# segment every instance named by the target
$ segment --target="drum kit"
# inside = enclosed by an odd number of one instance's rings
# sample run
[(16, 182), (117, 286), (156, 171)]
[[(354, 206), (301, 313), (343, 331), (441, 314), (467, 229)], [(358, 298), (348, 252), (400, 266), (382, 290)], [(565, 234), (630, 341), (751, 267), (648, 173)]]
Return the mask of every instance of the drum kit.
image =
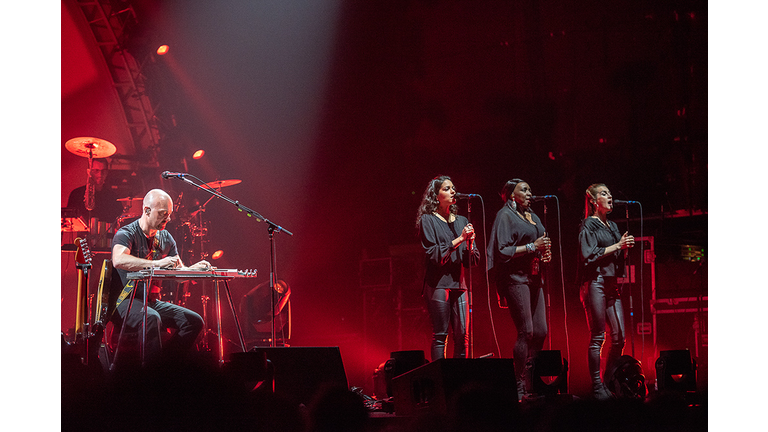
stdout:
[[(117, 199), (123, 206), (123, 211), (116, 221), (105, 222), (92, 219), (84, 220), (70, 211), (62, 210), (61, 231), (66, 232), (80, 233), (85, 232), (100, 237), (92, 239), (92, 244), (97, 246), (106, 246), (103, 237), (111, 237), (117, 229), (129, 222), (141, 216), (143, 208), (143, 197), (135, 197), (130, 196)], [(204, 250), (209, 223), (202, 218), (210, 198), (205, 204), (197, 206), (193, 210), (187, 209), (182, 199), (183, 193), (178, 196), (175, 209), (176, 217), (181, 223), (183, 251), (189, 255), (184, 257), (187, 261), (205, 259), (208, 255)], [(116, 153), (117, 149), (115, 145), (106, 140), (93, 137), (78, 137), (68, 140), (65, 144), (65, 148), (70, 152), (78, 156), (88, 158), (88, 169), (92, 167), (94, 159), (110, 157)], [(202, 186), (219, 192), (223, 188), (241, 183), (240, 179), (216, 180)], [(84, 200), (87, 210), (91, 211), (94, 207), (94, 188), (90, 175), (86, 185)]]
[[(76, 235), (87, 235), (95, 253), (109, 253), (108, 245), (117, 229), (141, 216), (143, 209), (143, 197), (128, 197), (116, 199), (123, 205), (123, 212), (114, 223), (106, 223), (93, 219), (85, 220), (70, 209), (62, 209), (61, 222), (62, 235), (66, 232)], [(175, 201), (174, 209), (177, 233), (178, 249), (183, 262), (190, 263), (209, 258), (206, 248), (209, 221), (204, 219), (206, 207), (213, 197), (200, 206), (198, 200), (188, 204), (184, 202), (184, 194), (180, 193)], [(78, 137), (67, 141), (64, 146), (68, 151), (78, 156), (88, 158), (88, 169), (92, 168), (94, 159), (110, 157), (116, 153), (117, 147), (107, 140), (93, 137)], [(186, 303), (190, 296), (189, 281), (180, 283), (171, 282), (160, 292), (160, 300), (187, 307)], [(223, 188), (239, 184), (242, 180), (236, 179), (212, 181), (201, 186), (218, 192)], [(94, 210), (94, 186), (89, 175), (84, 200), (88, 211)], [(208, 320), (207, 313), (209, 298), (204, 288), (200, 306), (205, 320)], [(210, 331), (206, 331), (200, 348), (207, 349)], [(72, 247), (62, 245), (62, 250), (68, 250)]]
[[(114, 221), (100, 221), (94, 218), (85, 220), (70, 209), (62, 209), (61, 226), (62, 233), (69, 232), (77, 234), (86, 233), (94, 251), (105, 253), (109, 252), (109, 242), (117, 229), (141, 216), (143, 208), (143, 197), (130, 196), (117, 199), (123, 206), (122, 214)], [(184, 262), (196, 262), (208, 257), (205, 247), (209, 223), (203, 216), (210, 199), (202, 205), (190, 205), (189, 209), (180, 193), (175, 201), (174, 218), (178, 223), (176, 237), (179, 242), (179, 251)], [(88, 158), (88, 169), (92, 167), (94, 159), (111, 157), (117, 150), (115, 145), (104, 139), (92, 137), (77, 137), (67, 141), (64, 146), (68, 151), (78, 156)], [(239, 179), (215, 180), (202, 186), (219, 192), (222, 188), (242, 183)], [(92, 180), (89, 175), (84, 198), (87, 210), (91, 211), (94, 207), (93, 199), (94, 191)], [(174, 303), (184, 303), (184, 298), (163, 298)]]

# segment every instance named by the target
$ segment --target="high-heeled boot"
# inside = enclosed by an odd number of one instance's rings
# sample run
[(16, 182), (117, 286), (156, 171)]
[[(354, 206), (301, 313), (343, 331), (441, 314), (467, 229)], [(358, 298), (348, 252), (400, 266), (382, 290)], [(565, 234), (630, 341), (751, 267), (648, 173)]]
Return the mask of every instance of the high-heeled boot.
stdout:
[(522, 401), (523, 397), (524, 399), (526, 389), (525, 382), (524, 378), (518, 376), (517, 379), (517, 392), (518, 402)]
[(602, 401), (612, 399), (613, 395), (608, 389), (603, 382), (600, 376), (600, 372), (598, 371), (596, 372), (592, 372), (591, 375), (593, 391), (593, 397), (597, 400)]
[(525, 364), (522, 368), (517, 374), (516, 378), (517, 382), (517, 386), (518, 400), (521, 401), (526, 397), (531, 395), (531, 386), (530, 375), (532, 364), (530, 359), (528, 359)]

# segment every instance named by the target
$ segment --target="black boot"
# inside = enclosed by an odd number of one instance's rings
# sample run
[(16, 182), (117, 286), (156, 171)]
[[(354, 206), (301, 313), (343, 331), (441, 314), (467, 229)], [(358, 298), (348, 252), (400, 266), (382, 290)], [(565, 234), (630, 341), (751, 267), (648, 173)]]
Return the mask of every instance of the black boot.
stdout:
[(531, 389), (532, 391), (532, 386), (530, 376), (532, 365), (532, 361), (529, 359), (525, 364), (521, 371), (517, 375), (517, 384), (518, 400), (520, 401), (524, 399), (532, 396)]
[(593, 397), (597, 400), (603, 401), (613, 398), (613, 394), (610, 392), (601, 379), (599, 371), (591, 373), (593, 392)]
[(520, 402), (524, 398), (525, 392), (525, 382), (523, 378), (519, 377), (518, 376), (517, 383), (517, 391), (518, 401)]

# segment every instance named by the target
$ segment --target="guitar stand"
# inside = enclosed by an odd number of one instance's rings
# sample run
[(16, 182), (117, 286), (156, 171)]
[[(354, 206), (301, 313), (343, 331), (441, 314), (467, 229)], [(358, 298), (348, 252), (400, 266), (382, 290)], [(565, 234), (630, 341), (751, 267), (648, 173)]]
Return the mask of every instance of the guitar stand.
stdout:
[[(226, 278), (222, 279), (214, 279), (215, 286), (215, 306), (217, 323), (219, 347), (218, 352), (218, 361), (220, 366), (224, 364), (223, 347), (223, 340), (221, 326), (221, 321), (220, 282), (223, 282), (225, 287), (228, 301), (233, 315), (237, 330), (242, 351), (246, 352), (245, 342), (232, 298), (228, 283)], [(151, 286), (153, 275), (151, 271), (148, 276), (144, 276), (136, 279), (141, 279), (144, 284), (144, 290), (143, 299), (144, 301), (141, 331), (140, 358), (142, 367), (146, 366), (145, 354), (147, 319), (147, 287)], [(136, 286), (132, 291), (126, 314), (122, 321), (117, 344), (109, 370), (113, 371), (118, 358), (119, 351), (122, 341), (126, 322), (131, 311), (132, 306), (136, 293)]]

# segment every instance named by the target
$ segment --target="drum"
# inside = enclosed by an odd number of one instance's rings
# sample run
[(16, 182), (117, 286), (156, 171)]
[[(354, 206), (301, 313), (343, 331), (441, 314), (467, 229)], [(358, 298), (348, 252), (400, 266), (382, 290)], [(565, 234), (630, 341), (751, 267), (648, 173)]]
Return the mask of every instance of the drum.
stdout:
[(115, 231), (115, 224), (102, 221), (96, 218), (91, 218), (89, 223), (90, 231), (87, 237), (88, 242), (92, 250), (106, 250), (110, 249), (111, 241)]
[(137, 217), (141, 216), (142, 211), (143, 207), (143, 198), (136, 198), (128, 197), (119, 199), (117, 200), (123, 204), (123, 215), (127, 217)]

